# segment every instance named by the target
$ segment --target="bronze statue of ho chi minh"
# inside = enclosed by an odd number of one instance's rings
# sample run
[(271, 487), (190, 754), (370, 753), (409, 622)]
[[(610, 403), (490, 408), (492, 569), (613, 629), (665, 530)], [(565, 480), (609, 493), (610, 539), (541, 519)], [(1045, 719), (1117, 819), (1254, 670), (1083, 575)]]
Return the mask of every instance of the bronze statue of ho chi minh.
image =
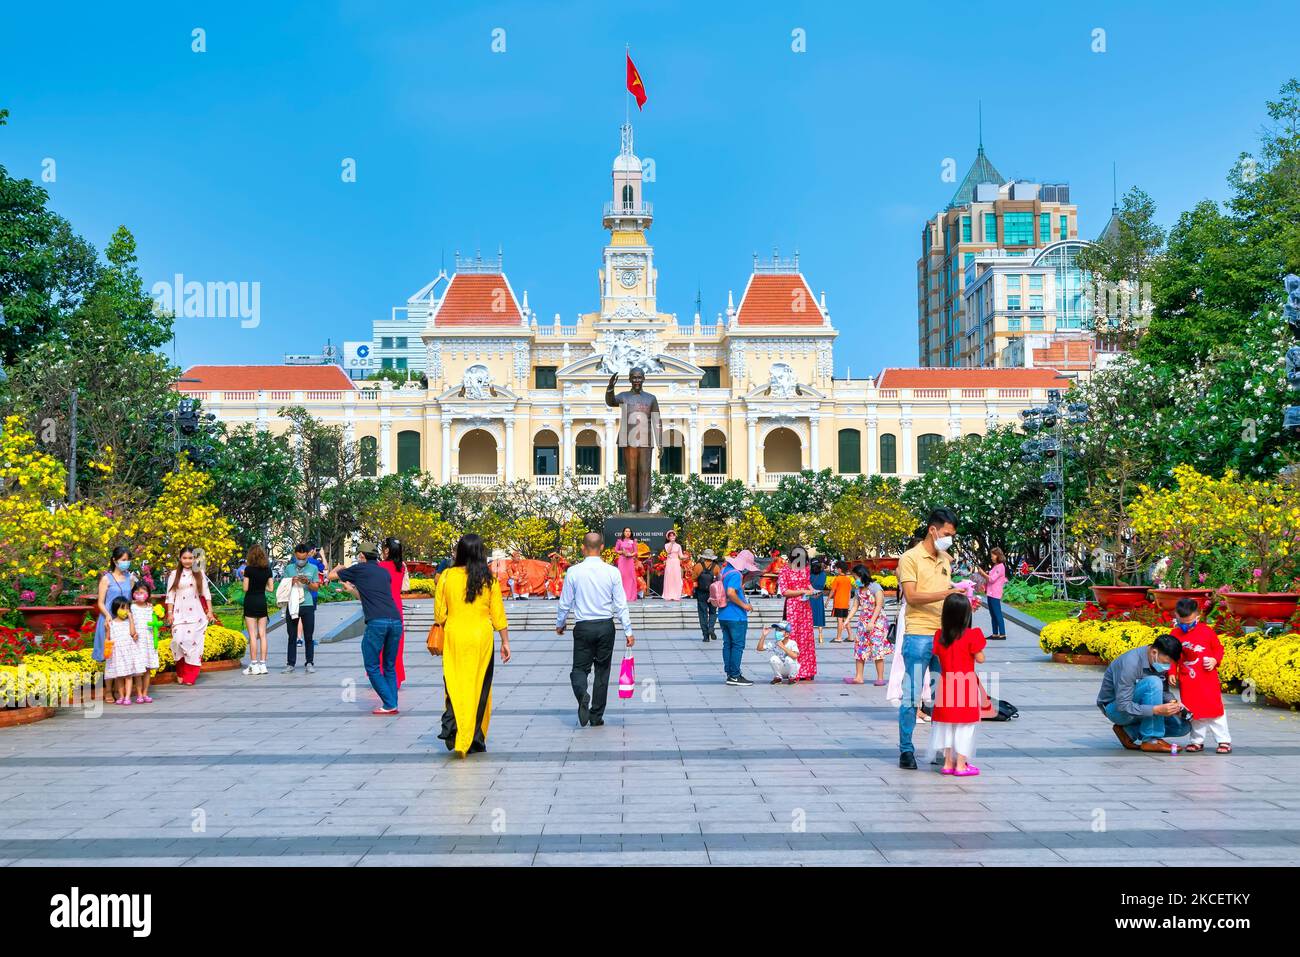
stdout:
[(617, 443), (624, 452), (629, 512), (649, 512), (653, 452), (655, 448), (662, 449), (662, 436), (659, 406), (655, 397), (643, 389), (645, 377), (644, 370), (635, 366), (628, 373), (631, 390), (615, 394), (614, 389), (619, 373), (611, 376), (606, 392), (605, 400), (608, 406), (621, 408), (621, 415)]

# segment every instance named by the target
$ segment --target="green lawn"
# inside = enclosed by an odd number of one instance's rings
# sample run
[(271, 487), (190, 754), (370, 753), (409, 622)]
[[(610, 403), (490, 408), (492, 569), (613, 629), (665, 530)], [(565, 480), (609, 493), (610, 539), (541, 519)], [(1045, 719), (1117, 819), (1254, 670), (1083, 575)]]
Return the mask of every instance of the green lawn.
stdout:
[(242, 605), (216, 605), (213, 610), (222, 625), (233, 630), (243, 632), (245, 627), (242, 609)]
[(1046, 624), (1074, 616), (1083, 607), (1083, 603), (1079, 602), (1055, 600), (1042, 601), (1011, 605), (1017, 609), (1034, 617)]

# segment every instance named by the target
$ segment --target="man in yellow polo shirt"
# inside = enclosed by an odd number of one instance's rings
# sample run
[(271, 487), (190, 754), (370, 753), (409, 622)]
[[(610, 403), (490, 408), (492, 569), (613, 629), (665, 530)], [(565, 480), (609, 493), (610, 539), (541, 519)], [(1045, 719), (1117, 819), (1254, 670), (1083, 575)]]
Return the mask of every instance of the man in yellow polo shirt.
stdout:
[(948, 554), (956, 530), (957, 518), (950, 509), (936, 507), (927, 518), (925, 538), (902, 555), (897, 571), (899, 586), (906, 602), (905, 631), (896, 654), (902, 654), (904, 666), (902, 693), (898, 716), (900, 757), (899, 768), (917, 769), (912, 738), (925, 670), (928, 665), (933, 678), (938, 679), (939, 663), (933, 652), (933, 635), (940, 629), (943, 603), (954, 590), (951, 580), (951, 560)]

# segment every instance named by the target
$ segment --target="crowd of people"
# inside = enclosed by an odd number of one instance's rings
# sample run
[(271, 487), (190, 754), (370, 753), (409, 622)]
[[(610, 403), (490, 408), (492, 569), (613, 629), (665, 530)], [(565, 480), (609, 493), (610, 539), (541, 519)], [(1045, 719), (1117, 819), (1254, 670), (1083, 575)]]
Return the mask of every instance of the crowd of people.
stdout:
[[(801, 545), (771, 555), (763, 569), (748, 548), (721, 557), (705, 548), (694, 561), (668, 532), (662, 565), (663, 601), (696, 600), (702, 641), (720, 641), (724, 683), (737, 688), (754, 684), (741, 670), (756, 598), (764, 596), (783, 600), (781, 620), (761, 630), (756, 648), (772, 669), (772, 685), (816, 681), (829, 608), (837, 629), (828, 644), (852, 642), (855, 671), (844, 683), (865, 685), (868, 661), (888, 700), (897, 705), (899, 767), (917, 768), (913, 735), (918, 721), (930, 723), (929, 758), (945, 774), (974, 777), (978, 722), (999, 712), (977, 675), (988, 641), (1006, 639), (1000, 599), (1007, 576), (1003, 551), (994, 548), (989, 568), (974, 568), (993, 626), (989, 635), (971, 625), (977, 602), (973, 580), (954, 581), (951, 553), (959, 520), (942, 507), (932, 512), (897, 565), (899, 609), (895, 622), (887, 614), (885, 591), (866, 566), (810, 555)], [(325, 582), (339, 582), (359, 599), (365, 624), (361, 647), (365, 672), (379, 700), (373, 715), (397, 715), (404, 673), (404, 596), (411, 584), (401, 541), (389, 537), (376, 552), (361, 548), (352, 564), (327, 569), (314, 547), (299, 543), (278, 573), (272, 571), (265, 548), (253, 545), (239, 570), (251, 676), (267, 674), (267, 628), (271, 603), (285, 610), (287, 660), (282, 674), (294, 673), (299, 642), (305, 649), (305, 671), (314, 672), (314, 597)], [(1097, 703), (1125, 749), (1176, 754), (1169, 737), (1189, 736), (1183, 751), (1201, 752), (1210, 733), (1220, 755), (1233, 750), (1216, 671), (1224, 648), (1193, 598), (1179, 600), (1173, 632), (1115, 659), (1106, 669)], [(443, 659), (444, 709), (439, 736), (458, 757), (486, 750), (497, 634), (502, 665), (511, 660), (506, 600), (521, 599), (522, 557), (491, 556), (479, 535), (466, 534), (435, 570), (434, 619), (444, 638), (436, 649)], [(117, 705), (150, 704), (150, 675), (158, 666), (156, 631), (167, 625), (179, 684), (192, 686), (201, 672), (205, 629), (216, 621), (208, 581), (191, 548), (182, 548), (165, 582), (161, 623), (148, 582), (132, 571), (132, 553), (119, 546), (98, 584), (94, 656), (105, 663), (105, 680)], [(570, 565), (552, 553), (543, 583), (544, 595), (557, 601), (555, 632), (563, 636), (573, 618), (571, 683), (580, 727), (603, 725), (618, 625), (630, 650), (635, 644), (629, 606), (647, 595), (645, 557), (631, 529), (624, 529), (608, 562), (603, 536), (593, 531), (583, 538), (581, 560)]]

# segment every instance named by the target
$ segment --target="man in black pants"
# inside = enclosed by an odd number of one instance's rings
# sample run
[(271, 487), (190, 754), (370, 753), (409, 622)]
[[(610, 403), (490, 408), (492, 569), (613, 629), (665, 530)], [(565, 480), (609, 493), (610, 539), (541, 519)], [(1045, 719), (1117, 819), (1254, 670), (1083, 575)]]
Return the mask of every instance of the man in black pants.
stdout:
[[(615, 636), (614, 617), (621, 621), (628, 649), (635, 644), (620, 572), (602, 560), (603, 536), (592, 531), (586, 535), (583, 542), (584, 560), (566, 570), (556, 618), (556, 633), (563, 636), (570, 609), (575, 616), (573, 666), (570, 677), (578, 707), (579, 726), (601, 726), (603, 722)], [(587, 680), (594, 667), (595, 674), (591, 695), (587, 690)]]
[(290, 617), (287, 604), (284, 612), (287, 637), (287, 664), (282, 673), (291, 675), (296, 669), (296, 654), (300, 621), (305, 649), (306, 670), (309, 674), (314, 672), (314, 596), (319, 588), (322, 576), (316, 565), (309, 559), (309, 545), (300, 544), (295, 547), (293, 558), (286, 566), (282, 575), (303, 587), (303, 595), (298, 610), (298, 618)]
[(718, 609), (710, 603), (710, 586), (720, 575), (716, 553), (710, 549), (705, 549), (700, 556), (700, 561), (695, 571), (695, 585), (693, 595), (696, 601), (699, 622), (703, 641), (717, 640), (716, 630)]

